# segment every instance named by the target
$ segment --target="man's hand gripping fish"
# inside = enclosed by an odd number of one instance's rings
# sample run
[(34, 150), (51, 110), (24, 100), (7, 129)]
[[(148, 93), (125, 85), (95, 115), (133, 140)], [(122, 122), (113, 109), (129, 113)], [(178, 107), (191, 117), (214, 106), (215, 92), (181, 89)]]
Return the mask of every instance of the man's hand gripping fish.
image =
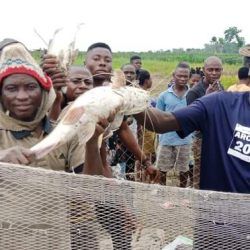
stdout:
[(30, 149), (35, 153), (37, 159), (41, 158), (53, 150), (62, 145), (75, 136), (78, 136), (80, 144), (84, 144), (91, 138), (94, 133), (96, 125), (103, 118), (107, 119), (111, 113), (117, 112), (114, 120), (110, 125), (110, 130), (115, 130), (119, 128), (123, 120), (124, 115), (132, 115), (144, 111), (148, 106), (149, 100), (149, 96), (148, 92), (139, 88), (129, 86), (125, 86), (126, 80), (122, 71), (115, 71), (113, 80), (110, 86), (97, 87), (86, 92), (77, 98), (72, 104), (61, 120), (52, 132), (43, 140)]

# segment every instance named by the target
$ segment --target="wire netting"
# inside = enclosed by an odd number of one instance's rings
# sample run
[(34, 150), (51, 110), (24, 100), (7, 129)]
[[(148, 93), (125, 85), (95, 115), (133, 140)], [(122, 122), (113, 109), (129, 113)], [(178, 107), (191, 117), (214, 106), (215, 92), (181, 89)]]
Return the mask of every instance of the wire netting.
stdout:
[(250, 195), (207, 191), (158, 185), (146, 184), (136, 182), (83, 175), (78, 175), (61, 172), (57, 172), (12, 164), (0, 163), (0, 250), (73, 250), (96, 249), (108, 250), (115, 249), (151, 250), (162, 249), (250, 249)]

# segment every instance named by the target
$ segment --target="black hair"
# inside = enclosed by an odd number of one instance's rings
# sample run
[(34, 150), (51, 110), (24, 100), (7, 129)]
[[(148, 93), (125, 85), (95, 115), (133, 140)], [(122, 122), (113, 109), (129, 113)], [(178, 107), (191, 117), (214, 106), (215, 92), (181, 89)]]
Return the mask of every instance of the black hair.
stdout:
[(122, 69), (126, 66), (131, 66), (135, 68), (136, 67), (132, 64), (130, 63), (126, 63), (121, 66), (121, 70), (124, 70)]
[(139, 81), (139, 85), (143, 85), (145, 81), (145, 80), (149, 80), (150, 78), (150, 73), (146, 70), (141, 69), (140, 71), (139, 69), (138, 78), (137, 78)]
[(97, 48), (103, 48), (107, 49), (112, 53), (110, 46), (105, 43), (100, 42), (96, 42), (98, 43), (95, 43), (89, 46), (87, 50), (88, 53), (89, 51), (94, 49)]
[(133, 55), (135, 56), (131, 56), (130, 59), (131, 64), (133, 60), (137, 60), (137, 59), (141, 60), (141, 57), (137, 55)]
[(240, 80), (244, 79), (248, 79), (246, 78), (250, 77), (249, 74), (249, 68), (247, 67), (241, 67), (238, 71), (238, 77)]
[(197, 67), (195, 68), (191, 68), (190, 73), (190, 77), (194, 74), (200, 75), (202, 78), (204, 75), (204, 74), (201, 67)]
[(183, 61), (179, 63), (178, 63), (176, 67), (176, 70), (178, 68), (182, 68), (189, 69), (190, 71), (190, 66), (187, 62)]

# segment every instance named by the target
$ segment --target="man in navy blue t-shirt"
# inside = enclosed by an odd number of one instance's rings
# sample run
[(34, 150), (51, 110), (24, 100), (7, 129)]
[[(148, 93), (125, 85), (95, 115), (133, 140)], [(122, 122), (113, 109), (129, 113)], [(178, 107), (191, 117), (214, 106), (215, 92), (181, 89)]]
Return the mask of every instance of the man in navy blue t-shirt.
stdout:
[[(197, 100), (189, 106), (171, 113), (166, 113), (151, 109), (147, 112), (151, 118), (146, 121), (146, 128), (154, 130), (158, 133), (164, 133), (175, 130), (181, 137), (185, 137), (196, 130), (201, 130), (203, 137), (201, 163), (201, 173), (200, 188), (204, 190), (212, 190), (229, 192), (250, 193), (250, 92), (242, 93), (221, 92), (208, 95)], [(139, 122), (142, 122), (142, 113), (136, 116)]]
[[(203, 136), (201, 162), (200, 188), (204, 190), (211, 190), (242, 193), (250, 193), (250, 92), (220, 92), (208, 95), (196, 100), (189, 106), (170, 113), (162, 112), (158, 110), (151, 109), (147, 111), (146, 128), (161, 133), (165, 133), (169, 131), (176, 131), (182, 138), (197, 130), (201, 131)], [(205, 209), (206, 205), (203, 209), (197, 209), (197, 216), (194, 228), (194, 249), (212, 249), (230, 249), (224, 247), (229, 245), (229, 239), (233, 249), (248, 249), (249, 244), (249, 217), (236, 224), (231, 215), (236, 213), (226, 209), (219, 214), (215, 207), (214, 211)], [(143, 123), (144, 114), (139, 114), (135, 116), (139, 123)]]

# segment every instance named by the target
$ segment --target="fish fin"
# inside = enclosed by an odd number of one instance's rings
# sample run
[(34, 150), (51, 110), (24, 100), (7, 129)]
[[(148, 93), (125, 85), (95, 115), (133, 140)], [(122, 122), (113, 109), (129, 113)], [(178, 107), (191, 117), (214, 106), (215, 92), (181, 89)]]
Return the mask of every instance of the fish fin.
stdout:
[(113, 77), (111, 79), (111, 87), (114, 88), (119, 88), (125, 86), (126, 86), (126, 79), (124, 74), (122, 70), (118, 70), (114, 71)]
[(53, 49), (55, 41), (55, 40), (58, 33), (60, 33), (60, 31), (64, 28), (59, 28), (57, 29), (56, 29), (53, 35), (53, 38), (49, 40), (48, 51), (48, 53), (52, 53), (51, 52), (54, 48)]
[(79, 143), (79, 145), (83, 145), (86, 144), (86, 143), (93, 135), (95, 131), (95, 123), (93, 122), (88, 122), (84, 127), (80, 128), (77, 132)]
[(84, 107), (75, 107), (68, 110), (68, 111), (62, 119), (62, 124), (67, 125), (72, 125), (78, 122), (84, 113), (85, 111)]
[(109, 130), (114, 131), (118, 129), (119, 129), (119, 128), (121, 125), (124, 118), (124, 114), (117, 114), (114, 119), (112, 123), (110, 125)]

